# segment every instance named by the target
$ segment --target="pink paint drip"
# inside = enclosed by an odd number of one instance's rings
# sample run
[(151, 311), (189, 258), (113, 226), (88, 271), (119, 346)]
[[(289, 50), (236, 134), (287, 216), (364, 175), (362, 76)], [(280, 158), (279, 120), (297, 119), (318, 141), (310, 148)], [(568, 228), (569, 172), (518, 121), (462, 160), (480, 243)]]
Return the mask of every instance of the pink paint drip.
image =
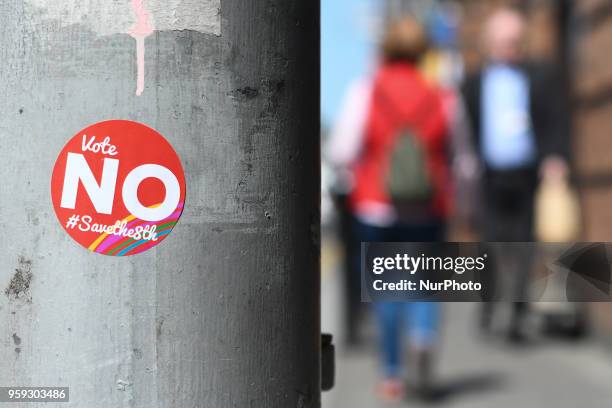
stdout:
[(144, 6), (145, 0), (132, 0), (132, 5), (136, 18), (136, 25), (128, 33), (136, 40), (137, 48), (137, 84), (136, 95), (140, 96), (144, 89), (144, 75), (145, 71), (144, 67), (145, 63), (145, 38), (153, 33), (154, 30), (149, 21), (149, 15)]

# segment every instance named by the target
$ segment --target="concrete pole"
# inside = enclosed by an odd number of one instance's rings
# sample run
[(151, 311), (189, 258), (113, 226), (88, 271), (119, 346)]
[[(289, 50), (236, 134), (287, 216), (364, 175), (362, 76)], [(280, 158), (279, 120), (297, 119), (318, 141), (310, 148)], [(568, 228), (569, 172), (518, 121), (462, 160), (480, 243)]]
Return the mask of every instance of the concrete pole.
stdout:
[[(136, 20), (129, 1), (17, 0), (0, 2), (0, 178), (0, 224), (4, 232), (0, 238), (0, 386), (70, 386), (70, 407), (255, 408), (319, 407), (320, 403), (319, 247), (319, 11), (317, 1), (281, 0), (151, 0), (143, 3), (152, 16), (154, 32), (144, 39), (144, 87), (137, 97), (136, 39), (127, 33)], [(130, 119), (149, 125), (165, 136), (181, 157), (187, 180), (186, 211), (171, 236), (153, 250), (127, 259), (91, 254), (70, 239), (55, 218), (50, 197), (50, 175), (57, 155), (67, 140), (87, 125), (109, 119)]]

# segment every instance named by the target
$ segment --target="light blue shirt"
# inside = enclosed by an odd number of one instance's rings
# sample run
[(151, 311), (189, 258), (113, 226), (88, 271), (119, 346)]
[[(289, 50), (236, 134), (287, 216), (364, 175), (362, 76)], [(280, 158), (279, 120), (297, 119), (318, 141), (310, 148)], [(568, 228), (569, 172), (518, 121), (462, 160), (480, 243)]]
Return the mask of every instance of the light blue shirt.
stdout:
[(493, 169), (502, 170), (508, 170), (528, 166), (534, 163), (536, 158), (536, 149), (533, 130), (530, 115), (530, 87), (529, 80), (526, 74), (518, 68), (497, 64), (486, 69), (483, 75), (482, 100), (482, 130), (481, 153), (486, 164)]

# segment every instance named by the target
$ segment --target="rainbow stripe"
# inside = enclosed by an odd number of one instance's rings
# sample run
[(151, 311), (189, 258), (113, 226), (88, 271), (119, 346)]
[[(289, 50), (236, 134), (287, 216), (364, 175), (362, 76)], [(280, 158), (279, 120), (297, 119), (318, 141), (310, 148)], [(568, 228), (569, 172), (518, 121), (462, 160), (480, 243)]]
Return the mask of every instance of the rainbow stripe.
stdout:
[[(176, 224), (183, 210), (183, 202), (180, 202), (173, 214), (163, 220), (156, 222), (147, 222), (137, 219), (133, 214), (125, 218), (119, 222), (127, 222), (126, 228), (133, 228), (137, 226), (151, 226), (155, 225), (157, 227), (156, 231), (158, 239), (157, 241), (143, 240), (137, 240), (127, 237), (102, 233), (88, 248), (90, 251), (107, 255), (120, 256), (132, 255), (143, 251), (160, 242), (160, 238), (164, 237), (170, 233)], [(157, 204), (149, 208), (155, 208), (162, 204)]]

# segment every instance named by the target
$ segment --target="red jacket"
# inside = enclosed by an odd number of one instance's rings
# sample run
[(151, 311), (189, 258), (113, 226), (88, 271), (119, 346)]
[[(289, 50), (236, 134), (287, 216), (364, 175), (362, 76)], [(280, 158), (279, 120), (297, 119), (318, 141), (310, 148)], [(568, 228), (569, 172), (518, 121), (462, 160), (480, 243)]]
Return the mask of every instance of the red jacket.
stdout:
[(364, 146), (354, 168), (355, 184), (351, 199), (354, 208), (358, 208), (360, 204), (371, 203), (391, 204), (384, 182), (395, 140), (403, 128), (411, 127), (425, 148), (426, 162), (434, 188), (434, 196), (431, 204), (433, 213), (440, 217), (447, 217), (450, 205), (450, 180), (448, 166), (447, 123), (442, 101), (442, 91), (431, 84), (420, 74), (416, 68), (406, 63), (390, 63), (382, 66), (375, 77), (369, 117), (367, 121)]

